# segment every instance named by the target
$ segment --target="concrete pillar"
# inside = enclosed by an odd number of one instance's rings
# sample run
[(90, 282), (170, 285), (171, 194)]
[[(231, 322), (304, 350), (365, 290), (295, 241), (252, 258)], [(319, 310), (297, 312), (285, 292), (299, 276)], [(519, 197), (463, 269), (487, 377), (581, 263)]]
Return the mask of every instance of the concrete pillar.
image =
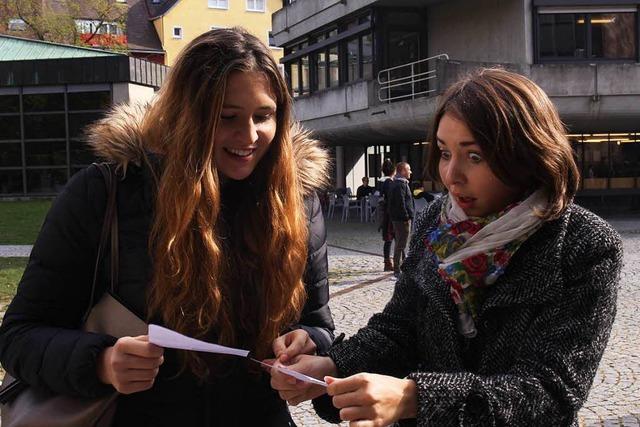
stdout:
[(335, 161), (335, 178), (336, 188), (341, 188), (346, 187), (345, 183), (344, 168), (344, 146), (336, 146), (335, 151), (336, 156)]

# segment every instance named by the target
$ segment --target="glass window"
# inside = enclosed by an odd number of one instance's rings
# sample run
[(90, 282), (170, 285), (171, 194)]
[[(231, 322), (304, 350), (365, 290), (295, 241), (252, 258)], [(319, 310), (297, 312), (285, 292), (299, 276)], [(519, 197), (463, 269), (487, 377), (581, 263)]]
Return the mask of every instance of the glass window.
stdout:
[(20, 116), (0, 116), (0, 140), (20, 140)]
[(246, 10), (251, 11), (265, 12), (265, 7), (264, 0), (247, 0), (246, 3)]
[(636, 55), (636, 14), (625, 12), (615, 13), (542, 13), (538, 15), (538, 50), (540, 59), (588, 59), (592, 58), (607, 59), (634, 59)]
[(327, 70), (326, 57), (326, 52), (323, 51), (316, 53), (316, 81), (318, 90), (322, 90), (327, 87), (326, 74)]
[(591, 34), (591, 42), (592, 46), (591, 53), (591, 58), (620, 59), (633, 59), (636, 54), (635, 19), (636, 15), (633, 13), (609, 13), (605, 14), (590, 14)]
[(10, 144), (0, 144), (0, 167), (10, 167), (15, 166), (19, 167), (22, 166), (21, 147), (20, 143)]
[(41, 169), (27, 170), (27, 193), (57, 193), (61, 191), (67, 179), (67, 175), (66, 168), (62, 168), (58, 169)]
[(585, 15), (577, 14), (545, 14), (540, 16), (539, 24), (540, 26), (540, 41), (539, 45), (540, 53), (540, 57), (555, 58), (586, 58), (586, 36)]
[(371, 14), (369, 13), (363, 16), (360, 16), (358, 19), (359, 24), (360, 24), (372, 21), (371, 20)]
[(99, 113), (69, 113), (69, 137), (72, 138), (82, 136), (86, 126), (103, 117), (103, 114)]
[(209, 8), (213, 8), (228, 9), (228, 0), (208, 0), (208, 6)]
[(338, 49), (338, 45), (330, 47), (329, 52), (329, 87), (335, 87), (339, 85), (339, 64)]
[(24, 115), (24, 121), (25, 139), (36, 139), (59, 138), (65, 138), (66, 134), (65, 123), (65, 114), (38, 114), (36, 115)]
[(0, 113), (19, 113), (20, 109), (19, 104), (19, 95), (4, 95), (0, 97)]
[(23, 104), (24, 112), (40, 112), (61, 111), (65, 111), (64, 98), (64, 93), (50, 93), (48, 94), (29, 94), (23, 95)]
[(621, 178), (628, 177), (640, 177), (640, 134), (632, 134), (620, 135), (612, 134), (610, 137), (611, 141), (610, 146), (612, 162), (612, 177), (617, 177)]
[(25, 31), (27, 28), (26, 22), (21, 19), (16, 18), (12, 19), (9, 19), (7, 29), (10, 31)]
[(292, 97), (296, 97), (300, 95), (299, 76), (299, 66), (297, 60), (296, 62), (292, 62), (290, 66), (291, 72), (291, 83)]
[(364, 79), (369, 80), (373, 78), (373, 39), (372, 34), (366, 34), (362, 36), (362, 73)]
[(309, 74), (309, 56), (307, 55), (301, 58), (301, 69), (302, 85), (302, 89), (301, 94), (309, 94), (310, 88), (309, 81), (310, 83)]
[(23, 188), (22, 171), (18, 170), (0, 170), (0, 193), (7, 194), (23, 193)]
[(67, 95), (68, 101), (68, 106), (69, 110), (107, 110), (111, 104), (111, 95), (110, 91), (98, 91), (96, 92), (88, 92), (70, 93)]
[(360, 78), (360, 68), (359, 39), (358, 38), (347, 41), (347, 81), (354, 81)]
[(26, 166), (66, 165), (66, 142), (62, 140), (60, 141), (29, 142), (25, 143), (25, 148)]

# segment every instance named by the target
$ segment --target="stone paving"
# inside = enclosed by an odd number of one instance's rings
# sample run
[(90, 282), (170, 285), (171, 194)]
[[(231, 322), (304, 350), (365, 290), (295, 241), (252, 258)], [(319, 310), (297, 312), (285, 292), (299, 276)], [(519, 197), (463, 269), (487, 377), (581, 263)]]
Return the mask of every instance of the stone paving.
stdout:
[[(640, 312), (640, 218), (625, 217), (610, 219), (611, 224), (623, 235), (625, 255), (618, 301), (618, 312), (609, 343), (598, 370), (588, 399), (579, 414), (580, 425), (584, 427), (640, 427), (640, 329), (636, 314)], [(392, 293), (394, 281), (390, 274), (382, 272), (382, 247), (380, 238), (373, 225), (353, 222), (345, 224), (328, 221), (329, 263), (332, 296), (330, 304), (338, 333), (343, 332), (349, 337), (363, 326), (371, 315), (382, 310)], [(308, 402), (290, 409), (298, 426), (312, 427), (329, 425), (316, 416)], [(0, 246), (0, 256), (26, 256), (31, 248), (17, 247), (9, 248)]]

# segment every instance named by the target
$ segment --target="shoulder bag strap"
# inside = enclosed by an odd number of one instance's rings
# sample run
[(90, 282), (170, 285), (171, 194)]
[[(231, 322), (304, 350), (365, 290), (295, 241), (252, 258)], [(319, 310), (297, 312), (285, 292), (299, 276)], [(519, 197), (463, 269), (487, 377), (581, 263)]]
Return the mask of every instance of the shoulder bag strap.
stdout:
[(99, 268), (104, 249), (110, 234), (111, 240), (111, 258), (110, 275), (111, 280), (110, 287), (112, 292), (115, 292), (118, 277), (118, 235), (117, 212), (116, 194), (117, 186), (117, 178), (112, 168), (106, 163), (94, 163), (103, 176), (107, 192), (107, 200), (104, 218), (97, 251), (89, 303), (82, 320), (82, 324), (85, 323), (94, 304), (97, 280)]

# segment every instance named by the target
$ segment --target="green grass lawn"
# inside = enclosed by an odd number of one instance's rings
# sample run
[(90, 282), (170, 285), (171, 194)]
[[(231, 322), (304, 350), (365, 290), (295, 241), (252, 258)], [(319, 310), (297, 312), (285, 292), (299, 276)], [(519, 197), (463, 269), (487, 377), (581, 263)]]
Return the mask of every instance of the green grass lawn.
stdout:
[(31, 201), (6, 201), (0, 202), (0, 245), (28, 245), (33, 244), (39, 231), (46, 214), (49, 209), (51, 204), (51, 200), (33, 200)]
[(8, 258), (0, 258), (0, 310), (3, 311), (14, 295), (19, 281), (27, 264), (28, 258), (24, 257), (10, 257)]

